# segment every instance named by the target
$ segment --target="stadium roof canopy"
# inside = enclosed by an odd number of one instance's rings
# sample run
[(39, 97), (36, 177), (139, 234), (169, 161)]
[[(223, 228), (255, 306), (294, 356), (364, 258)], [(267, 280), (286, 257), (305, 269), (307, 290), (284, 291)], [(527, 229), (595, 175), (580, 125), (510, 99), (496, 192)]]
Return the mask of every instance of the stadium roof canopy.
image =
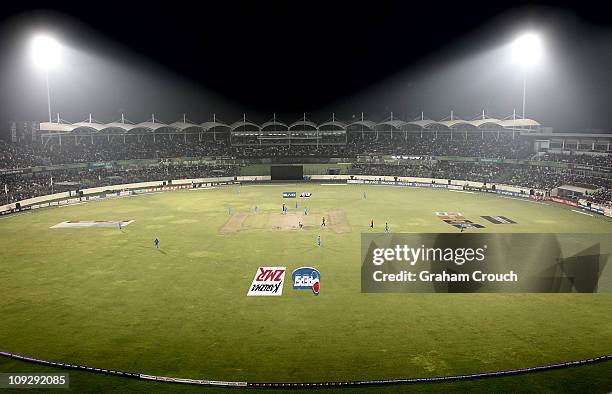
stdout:
[(230, 130), (234, 131), (242, 127), (243, 128), (247, 128), (245, 127), (249, 126), (257, 130), (260, 130), (260, 126), (253, 122), (246, 120), (241, 120), (230, 125)]
[(230, 129), (231, 128), (230, 125), (226, 124), (222, 122), (212, 121), (213, 122), (208, 121), (210, 122), (205, 122), (200, 125), (205, 129), (203, 130), (209, 130), (218, 127), (226, 128)]
[(406, 122), (401, 120), (393, 119), (395, 120), (389, 120), (376, 124), (377, 129), (379, 127), (389, 126), (397, 130), (401, 130), (402, 127), (406, 125)]
[(372, 121), (368, 120), (360, 120), (351, 123), (347, 125), (347, 128), (353, 126), (361, 126), (366, 128), (370, 130), (374, 130), (376, 123)]
[(477, 127), (481, 127), (482, 125), (489, 124), (501, 126), (500, 125), (501, 120), (500, 120), (496, 118), (480, 118), (470, 121), (471, 124)]
[(474, 127), (478, 127), (479, 126), (474, 126), (471, 122), (460, 119), (451, 119), (453, 120), (449, 120), (437, 122), (437, 124), (444, 126), (448, 128), (454, 128), (462, 125), (466, 125)]
[(322, 129), (321, 128), (330, 126), (339, 128), (340, 129), (346, 130), (347, 126), (345, 123), (335, 120), (331, 120), (333, 121), (328, 121), (320, 124), (318, 125), (318, 129)]
[(498, 124), (503, 127), (509, 128), (516, 127), (536, 127), (541, 126), (540, 123), (534, 120), (525, 118), (526, 119), (513, 119), (501, 120)]
[(426, 128), (431, 125), (437, 123), (436, 121), (429, 119), (422, 119), (420, 120), (406, 122), (406, 125), (412, 125), (417, 126), (422, 128)]
[(281, 128), (285, 130), (286, 130), (290, 129), (288, 125), (282, 122), (274, 120), (270, 120), (260, 125), (260, 130), (263, 130), (267, 128), (272, 127), (275, 129)]
[(142, 122), (135, 125), (130, 129), (143, 129), (149, 131), (154, 132), (160, 129), (165, 128), (173, 129), (173, 127), (163, 123), (148, 121), (144, 122)]
[(295, 128), (301, 126), (304, 128), (307, 126), (312, 128), (314, 129), (318, 129), (318, 125), (315, 123), (311, 121), (307, 120), (299, 120), (289, 125), (289, 128), (290, 130)]
[(40, 122), (40, 131), (52, 133), (69, 134), (85, 131), (98, 132), (114, 129), (126, 132), (134, 130), (144, 130), (148, 132), (156, 132), (161, 130), (179, 132), (184, 132), (189, 129), (196, 129), (207, 131), (217, 128), (224, 128), (234, 132), (242, 128), (249, 128), (254, 131), (272, 127), (288, 130), (297, 130), (303, 128), (318, 130), (324, 127), (334, 127), (345, 131), (350, 127), (360, 126), (370, 130), (379, 130), (386, 127), (396, 130), (405, 130), (410, 126), (425, 130), (441, 127), (451, 130), (471, 126), (477, 129), (493, 126), (508, 129), (529, 129), (538, 128), (542, 125), (533, 119), (511, 118), (507, 119), (483, 118), (471, 120), (454, 119), (438, 121), (427, 119), (422, 119), (410, 121), (405, 121), (397, 119), (388, 120), (378, 123), (365, 119), (353, 122), (348, 124), (337, 120), (333, 120), (318, 124), (307, 119), (301, 119), (289, 125), (279, 121), (268, 121), (260, 125), (245, 119), (229, 124), (217, 121), (210, 121), (199, 124), (183, 121), (178, 121), (171, 124), (167, 124), (151, 120), (135, 124), (123, 122), (113, 122), (105, 124), (97, 122), (85, 121), (75, 123), (57, 122)]
[(95, 122), (78, 122), (71, 125), (76, 127), (73, 131), (83, 130), (87, 131), (88, 130), (98, 132), (107, 128), (107, 125)]
[(178, 131), (183, 131), (192, 128), (204, 130), (204, 128), (200, 125), (195, 124), (190, 122), (181, 121), (177, 121), (177, 122), (172, 123), (168, 126), (175, 129)]

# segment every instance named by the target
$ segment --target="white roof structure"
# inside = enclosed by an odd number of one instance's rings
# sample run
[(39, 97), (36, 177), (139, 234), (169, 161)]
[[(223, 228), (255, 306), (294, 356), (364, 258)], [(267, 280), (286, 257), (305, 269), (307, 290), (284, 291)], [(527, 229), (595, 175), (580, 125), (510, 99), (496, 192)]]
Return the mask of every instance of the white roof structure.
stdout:
[(452, 130), (456, 128), (465, 128), (465, 126), (471, 126), (477, 129), (494, 126), (504, 129), (521, 130), (528, 130), (541, 127), (540, 123), (532, 119), (512, 118), (504, 119), (483, 117), (472, 120), (465, 120), (456, 118), (448, 120), (437, 121), (429, 119), (421, 119), (410, 121), (395, 119), (386, 120), (378, 123), (366, 119), (362, 119), (348, 124), (334, 119), (318, 124), (305, 118), (299, 120), (289, 125), (275, 119), (266, 122), (260, 125), (245, 118), (230, 125), (216, 120), (197, 124), (184, 120), (166, 124), (153, 119), (136, 124), (123, 121), (117, 121), (105, 124), (92, 121), (84, 121), (75, 123), (55, 122), (40, 122), (40, 131), (51, 133), (69, 134), (81, 131), (89, 131), (99, 133), (112, 130), (127, 132), (134, 130), (144, 130), (148, 132), (168, 131), (181, 132), (191, 129), (206, 131), (219, 127), (233, 131), (237, 131), (241, 128), (249, 128), (253, 131), (260, 131), (273, 127), (277, 130), (297, 130), (303, 128), (318, 130), (331, 127), (346, 131), (350, 127), (360, 126), (371, 131), (387, 126), (395, 130), (401, 131), (415, 128), (423, 130), (441, 128)]
[(76, 127), (73, 131), (80, 129), (92, 130), (98, 132), (107, 128), (107, 125), (95, 122), (78, 122), (71, 125)]
[(182, 121), (178, 121), (170, 124), (169, 127), (176, 129), (178, 131), (183, 131), (191, 128), (200, 129), (205, 129), (200, 125), (198, 125), (190, 122)]
[(501, 120), (498, 124), (503, 127), (508, 128), (533, 127), (536, 127), (541, 126), (540, 123), (534, 120), (526, 118), (524, 119), (520, 118), (522, 119), (513, 119)]
[(496, 118), (478, 118), (480, 119), (475, 119), (469, 122), (476, 127), (481, 127), (482, 125), (489, 124), (501, 126), (500, 125), (501, 120)]
[(345, 130), (346, 130), (347, 126), (345, 123), (335, 120), (331, 120), (333, 121), (328, 121), (320, 124), (318, 125), (318, 129), (322, 129), (321, 128), (330, 126)]
[(226, 128), (230, 129), (230, 125), (226, 124), (222, 122), (213, 121), (211, 122), (205, 122), (200, 125), (205, 129), (203, 130), (209, 130), (218, 127)]
[(372, 121), (368, 120), (360, 120), (351, 123), (347, 125), (347, 128), (353, 126), (361, 126), (366, 128), (370, 130), (374, 130), (376, 123)]
[(136, 127), (137, 126), (131, 123), (119, 122), (111, 122), (113, 123), (106, 124), (104, 129), (100, 131), (106, 130), (117, 129), (124, 132), (130, 131)]
[(147, 122), (142, 122), (135, 125), (133, 126), (136, 126), (130, 129), (142, 129), (153, 132), (159, 129), (164, 128), (168, 128), (172, 129), (172, 127), (166, 124), (162, 123), (155, 122), (149, 121), (145, 121)]
[(472, 124), (468, 121), (467, 121), (460, 119), (454, 119), (450, 120), (442, 121), (436, 123), (442, 126), (444, 126), (448, 128), (453, 128), (462, 125), (466, 125), (474, 127), (478, 127)]
[(437, 123), (436, 121), (429, 119), (420, 119), (422, 120), (418, 120), (407, 122), (406, 125), (413, 125), (422, 128), (426, 128), (431, 125)]
[(274, 120), (270, 120), (260, 125), (260, 130), (266, 129), (271, 127), (275, 129), (281, 128), (285, 130), (286, 130), (290, 129), (288, 125), (282, 122)]
[(406, 122), (401, 120), (393, 119), (394, 120), (389, 120), (376, 124), (376, 127), (385, 126), (390, 126), (396, 129), (397, 130), (401, 130), (402, 127), (406, 125)]
[(245, 128), (246, 126), (250, 126), (258, 130), (260, 130), (260, 126), (255, 123), (252, 122), (247, 120), (241, 120), (230, 125), (230, 130), (234, 131), (241, 127)]
[(303, 127), (307, 126), (312, 128), (314, 129), (318, 129), (318, 125), (315, 123), (311, 121), (307, 120), (299, 120), (289, 125), (289, 128), (290, 130), (295, 128), (299, 126), (303, 126)]

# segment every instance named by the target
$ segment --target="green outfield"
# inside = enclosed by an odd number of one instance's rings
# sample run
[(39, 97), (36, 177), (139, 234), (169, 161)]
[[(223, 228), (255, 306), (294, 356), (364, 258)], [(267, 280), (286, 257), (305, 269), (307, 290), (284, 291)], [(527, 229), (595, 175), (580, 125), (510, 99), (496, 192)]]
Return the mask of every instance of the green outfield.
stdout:
[[(166, 376), (237, 381), (329, 381), (453, 375), (516, 368), (581, 359), (612, 353), (612, 293), (585, 294), (360, 294), (360, 233), (381, 232), (388, 221), (391, 232), (455, 232), (459, 231), (438, 218), (434, 212), (460, 211), (467, 218), (487, 226), (469, 232), (557, 232), (612, 233), (612, 221), (600, 216), (587, 216), (566, 207), (487, 195), (427, 189), (373, 186), (300, 184), (249, 186), (167, 192), (48, 209), (0, 219), (0, 350), (56, 361)], [(249, 297), (245, 296), (258, 266), (287, 266), (288, 278), (282, 297)], [(290, 272), (300, 266), (315, 266), (321, 271), (321, 295), (291, 289)], [(49, 228), (63, 221), (135, 220), (125, 228)], [(610, 362), (592, 368), (595, 392), (612, 389)], [(510, 217), (516, 224), (493, 225), (480, 217), (485, 215)], [(282, 199), (282, 191), (313, 192), (311, 198)], [(2, 362), (0, 373), (20, 364)], [(280, 215), (282, 202), (289, 204), (289, 215)], [(610, 266), (601, 279), (612, 284)], [(316, 247), (316, 235), (321, 234), (323, 247)], [(154, 250), (153, 239), (160, 239), (160, 250)], [(309, 207), (309, 215), (303, 216), (304, 204)], [(329, 226), (319, 226), (324, 215)], [(574, 371), (567, 376), (581, 376)]]

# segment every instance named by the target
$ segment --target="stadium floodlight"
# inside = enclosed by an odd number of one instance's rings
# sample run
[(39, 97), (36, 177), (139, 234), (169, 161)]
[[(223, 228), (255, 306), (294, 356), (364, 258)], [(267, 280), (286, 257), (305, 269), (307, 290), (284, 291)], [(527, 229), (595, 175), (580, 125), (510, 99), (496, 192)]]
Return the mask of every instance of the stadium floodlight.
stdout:
[(529, 67), (538, 63), (541, 58), (542, 50), (540, 39), (536, 34), (530, 33), (521, 36), (516, 39), (513, 44), (512, 51), (513, 60), (524, 67)]
[(525, 119), (526, 91), (527, 69), (535, 65), (540, 61), (542, 54), (542, 48), (540, 39), (536, 34), (528, 33), (518, 37), (513, 43), (512, 48), (512, 59), (523, 68), (523, 93), (522, 114), (522, 118)]
[(50, 123), (52, 121), (50, 96), (49, 77), (49, 70), (58, 66), (60, 59), (60, 46), (58, 42), (50, 36), (44, 35), (34, 36), (31, 45), (31, 55), (34, 65), (40, 69), (44, 70), (47, 90), (47, 98), (49, 121)]
[(44, 35), (34, 36), (32, 41), (31, 52), (33, 62), (38, 67), (45, 70), (56, 67), (59, 63), (60, 58), (59, 54), (60, 50), (60, 45), (56, 40), (49, 36)]

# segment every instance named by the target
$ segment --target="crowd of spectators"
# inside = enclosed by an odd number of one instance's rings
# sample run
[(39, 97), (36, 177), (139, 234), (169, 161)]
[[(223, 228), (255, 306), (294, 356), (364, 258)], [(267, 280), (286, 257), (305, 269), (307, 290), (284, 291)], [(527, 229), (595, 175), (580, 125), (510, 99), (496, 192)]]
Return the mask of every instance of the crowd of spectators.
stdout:
[(399, 132), (393, 133), (369, 133), (350, 133), (346, 142), (336, 142), (332, 144), (307, 144), (300, 142), (277, 141), (258, 144), (245, 145), (235, 140), (231, 142), (227, 134), (221, 134), (215, 139), (208, 135), (201, 139), (192, 135), (188, 137), (177, 135), (171, 138), (167, 135), (151, 136), (140, 136), (89, 137), (85, 136), (63, 137), (60, 145), (58, 138), (42, 143), (38, 142), (18, 145), (0, 141), (0, 169), (28, 167), (42, 165), (124, 160), (129, 159), (155, 159), (175, 157), (224, 157), (247, 158), (304, 157), (330, 157), (353, 158), (359, 155), (383, 155), (460, 156), (519, 159), (528, 157), (530, 153), (528, 141), (509, 134), (456, 134), (452, 136), (447, 133), (406, 134)]
[[(283, 141), (246, 145), (235, 140), (231, 142), (227, 134), (219, 134), (216, 139), (208, 135), (201, 139), (192, 135), (187, 137), (163, 135), (156, 136), (155, 141), (152, 136), (76, 137), (63, 137), (61, 145), (57, 138), (44, 143), (12, 144), (0, 140), (0, 169), (20, 168), (43, 165), (140, 159), (156, 159), (178, 157), (284, 158), (289, 157), (353, 158), (360, 155), (439, 156), (457, 156), (499, 159), (530, 159), (534, 154), (527, 140), (516, 135), (505, 133), (464, 134), (460, 133), (426, 133), (422, 135), (413, 133), (355, 133), (349, 133), (347, 143), (315, 144), (294, 143), (290, 145)], [(542, 160), (608, 167), (612, 166), (612, 157), (607, 155), (548, 154), (538, 157)]]
[(2, 203), (10, 203), (37, 196), (68, 191), (73, 191), (81, 189), (120, 184), (178, 179), (210, 178), (219, 177), (232, 177), (240, 175), (240, 166), (226, 165), (170, 165), (160, 164), (155, 166), (121, 169), (69, 169), (60, 171), (23, 174), (0, 175), (0, 184), (6, 185), (6, 193), (4, 193)]
[(351, 174), (359, 174), (381, 176), (385, 175), (392, 176), (403, 176), (446, 179), (467, 180), (492, 184), (507, 184), (542, 190), (549, 190), (563, 185), (570, 184), (598, 189), (612, 189), (612, 179), (596, 177), (574, 172), (570, 170), (550, 167), (523, 165), (486, 165), (470, 162), (450, 162), (443, 161), (432, 164), (404, 165), (374, 164), (354, 164), (351, 170)]
[(508, 134), (489, 133), (484, 135), (478, 134), (467, 134), (456, 133), (452, 135), (445, 133), (436, 134), (428, 133), (422, 135), (418, 134), (412, 134), (394, 133), (392, 137), (388, 134), (376, 136), (376, 134), (367, 134), (362, 136), (357, 133), (348, 142), (347, 146), (353, 151), (370, 154), (432, 156), (449, 156), (482, 157), (502, 159), (521, 159), (530, 157), (530, 146), (527, 140)]
[(539, 160), (546, 161), (550, 161), (584, 165), (602, 167), (612, 167), (612, 156), (604, 154), (578, 154), (572, 153), (568, 154), (554, 153), (545, 153), (539, 157)]
[[(463, 180), (475, 181), (490, 184), (511, 184), (541, 190), (549, 190), (567, 184), (597, 189), (589, 198), (593, 202), (601, 203), (612, 201), (612, 179), (596, 177), (554, 167), (523, 165), (485, 165), (474, 162), (461, 162), (422, 160), (403, 165), (354, 163), (348, 173), (355, 175), (396, 176)], [(6, 185), (8, 193), (4, 193), (5, 204), (36, 196), (71, 190), (118, 184), (178, 179), (221, 177), (236, 176), (240, 175), (240, 165), (169, 165), (161, 162), (154, 166), (119, 169), (68, 169), (60, 171), (25, 174), (16, 174), (0, 175), (0, 184)]]
[[(14, 144), (0, 140), (0, 172), (5, 169), (5, 175), (0, 175), (0, 185), (4, 184), (10, 192), (3, 195), (9, 201), (17, 201), (29, 197), (78, 188), (164, 179), (197, 178), (217, 175), (234, 176), (239, 174), (239, 167), (232, 165), (218, 167), (207, 165), (194, 166), (165, 165), (165, 158), (186, 157), (207, 157), (249, 159), (264, 158), (277, 159), (318, 157), (323, 158), (335, 157), (351, 159), (360, 156), (375, 156), (386, 155), (423, 157), (446, 156), (478, 157), (492, 159), (489, 163), (436, 160), (417, 160), (405, 165), (355, 164), (351, 170), (352, 174), (389, 175), (452, 179), (467, 179), (480, 182), (514, 184), (536, 189), (549, 190), (564, 184), (570, 184), (601, 189), (590, 197), (595, 202), (610, 201), (611, 179), (600, 171), (590, 171), (579, 166), (612, 168), (612, 157), (600, 155), (558, 154), (540, 154), (538, 160), (575, 164), (571, 166), (504, 164), (496, 163), (501, 159), (521, 159), (534, 158), (527, 141), (507, 133), (464, 134), (432, 133), (419, 134), (409, 133), (350, 133), (346, 144), (320, 145), (287, 145), (283, 144), (241, 145), (235, 141), (231, 143), (227, 134), (220, 134), (215, 138), (208, 136), (200, 140), (197, 136), (157, 136), (155, 140), (150, 136), (108, 137), (69, 137), (63, 139), (61, 145), (55, 140), (46, 143)], [(32, 174), (8, 175), (10, 170), (44, 165), (109, 162), (128, 159), (150, 159), (154, 161), (153, 166), (122, 169), (84, 169), (53, 172), (54, 185), (51, 184), (51, 173), (45, 172)]]
[(594, 192), (587, 197), (588, 201), (602, 205), (612, 208), (612, 188), (603, 188)]

